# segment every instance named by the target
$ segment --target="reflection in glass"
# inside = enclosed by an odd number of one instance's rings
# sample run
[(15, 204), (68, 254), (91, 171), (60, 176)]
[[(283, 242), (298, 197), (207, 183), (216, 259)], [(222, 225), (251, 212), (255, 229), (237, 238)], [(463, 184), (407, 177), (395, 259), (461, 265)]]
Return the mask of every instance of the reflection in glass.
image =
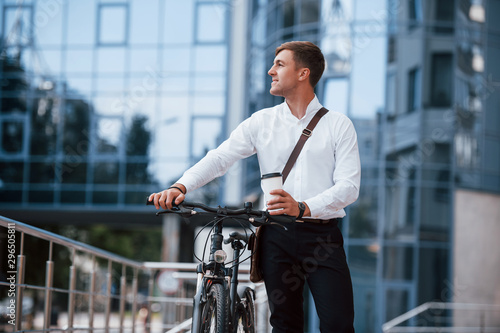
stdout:
[(148, 162), (142, 163), (127, 163), (126, 168), (126, 184), (147, 184), (151, 181), (151, 177), (147, 170), (148, 166)]
[(355, 286), (354, 300), (355, 312), (355, 326), (358, 331), (367, 332), (372, 332), (375, 324), (375, 313), (376, 273), (378, 244), (369, 246), (349, 246), (348, 250), (349, 256), (349, 267), (353, 283)]
[(94, 165), (94, 184), (117, 184), (119, 177), (119, 166), (118, 162), (96, 162)]
[(23, 183), (23, 176), (24, 162), (0, 162), (0, 180), (4, 183)]
[(195, 63), (195, 70), (201, 72), (206, 71), (221, 72), (225, 72), (227, 67), (227, 50), (225, 46), (200, 46), (196, 48)]
[(125, 48), (116, 47), (114, 48), (102, 48), (98, 50), (97, 55), (97, 71), (104, 73), (122, 73), (125, 69)]
[[(366, 195), (360, 195), (360, 198), (353, 204), (349, 206), (349, 237), (356, 238), (375, 238), (377, 235), (377, 201), (372, 199), (373, 197)], [(368, 190), (366, 184), (363, 189), (364, 191)]]
[(33, 38), (32, 34), (33, 30), (32, 21), (33, 23), (33, 15), (32, 6), (28, 5), (24, 6), (8, 6), (4, 8), (3, 36), (8, 36), (6, 43), (10, 45), (26, 46), (31, 44)]
[(434, 1), (435, 9), (435, 22), (437, 22), (434, 28), (434, 32), (439, 33), (448, 34), (453, 33), (454, 29), (453, 24), (454, 26), (455, 10), (455, 1)]
[[(194, 22), (193, 17), (193, 1), (166, 0), (165, 3), (165, 12), (162, 19), (163, 19), (164, 30), (163, 34), (164, 38), (164, 43), (170, 44), (174, 44), (178, 43), (183, 44), (188, 44), (192, 43)], [(189, 13), (185, 15), (179, 15), (179, 13)]]
[(417, 189), (415, 183), (416, 172), (415, 167), (408, 167), (404, 165), (405, 158), (401, 158), (403, 165), (400, 165), (393, 162), (388, 162), (387, 177), (388, 186), (386, 190), (386, 208), (385, 235), (387, 238), (403, 240), (413, 240), (415, 236), (414, 227), (415, 219), (416, 199)]
[(409, 20), (409, 24), (408, 28), (411, 30), (420, 25), (422, 21), (422, 7), (421, 0), (410, 0), (408, 5), (409, 7), (408, 16)]
[(432, 55), (432, 62), (431, 66), (432, 68), (431, 87), (431, 102), (432, 106), (441, 107), (446, 107), (451, 105), (453, 72), (452, 67), (452, 53), (437, 53)]
[(198, 3), (196, 12), (197, 18), (196, 41), (201, 43), (206, 42), (224, 42), (225, 38), (226, 16), (227, 18), (226, 9), (226, 5), (223, 3)]
[[(409, 294), (407, 290), (399, 289), (392, 289), (386, 291), (385, 299), (386, 301), (385, 306), (386, 304), (385, 321), (387, 322), (408, 311), (409, 309)], [(406, 321), (397, 326), (407, 326), (408, 322)]]
[(217, 76), (213, 75), (208, 76), (198, 76), (194, 78), (194, 90), (197, 92), (216, 92), (221, 93), (225, 91), (226, 87), (226, 77), (222, 75)]
[(194, 98), (193, 109), (193, 113), (196, 115), (218, 115), (222, 116), (225, 112), (225, 98), (224, 94), (217, 93), (213, 93), (209, 95), (203, 95), (199, 94)]
[(301, 17), (300, 22), (301, 20), (301, 24), (311, 23), (318, 22), (319, 20), (319, 2), (317, 1), (310, 1), (302, 0), (300, 13)]
[(28, 201), (31, 203), (52, 203), (54, 195), (54, 191), (46, 191), (30, 190), (28, 193)]
[(4, 120), (2, 124), (2, 137), (1, 144), (2, 152), (11, 154), (20, 153), (23, 151), (24, 133), (24, 122), (20, 120), (19, 121), (15, 120), (7, 121)]
[(149, 43), (153, 44), (158, 42), (158, 34), (159, 28), (158, 19), (159, 15), (160, 1), (130, 1), (131, 8), (129, 13), (131, 18), (130, 26), (132, 27), (130, 30), (130, 44), (142, 44)]
[(86, 193), (85, 191), (67, 190), (62, 190), (61, 193), (60, 197), (61, 203), (66, 204), (81, 204), (85, 203)]
[(421, 89), (420, 76), (421, 78), (420, 68), (413, 68), (408, 74), (408, 113), (417, 110), (420, 106), (420, 87)]
[(63, 20), (65, 19), (64, 10), (64, 5), (62, 1), (34, 1), (35, 11), (34, 19), (36, 44), (41, 45), (61, 45), (63, 33)]
[(130, 71), (133, 72), (143, 73), (147, 76), (159, 76), (159, 73), (155, 74), (156, 69), (158, 64), (157, 59), (158, 52), (156, 48), (147, 49), (143, 48), (139, 49), (130, 49)]
[(88, 1), (69, 1), (66, 3), (68, 16), (66, 21), (67, 25), (67, 36), (66, 43), (71, 46), (74, 45), (81, 45), (83, 44), (90, 45), (94, 44), (94, 40), (96, 35), (96, 17), (95, 0)]
[(93, 98), (93, 106), (96, 114), (109, 116), (114, 115), (123, 115), (126, 111), (130, 110), (131, 106), (137, 105), (136, 104), (133, 99), (127, 97), (121, 94), (114, 94), (108, 93), (108, 95), (98, 95)]
[(453, 301), (453, 294), (452, 285), (449, 279), (449, 275), (448, 271), (450, 255), (450, 250), (445, 248), (420, 248), (419, 260), (419, 264), (418, 293), (418, 297), (417, 304), (422, 304), (426, 302), (438, 300), (445, 301)]
[(96, 83), (94, 87), (95, 91), (99, 92), (101, 94), (113, 93), (117, 94), (121, 93), (124, 89), (125, 85), (125, 81), (124, 76), (120, 75), (117, 77), (100, 77), (96, 79), (95, 80)]
[(197, 160), (206, 155), (209, 150), (216, 148), (219, 142), (222, 128), (220, 118), (209, 118), (202, 117), (198, 118), (193, 118), (193, 131), (192, 129), (193, 137), (193, 141), (191, 149), (191, 155)]
[(93, 50), (77, 49), (68, 49), (65, 53), (66, 58), (65, 60), (66, 72), (73, 73), (84, 73), (89, 76), (92, 71), (93, 57)]
[(330, 78), (325, 81), (323, 104), (327, 109), (336, 111), (344, 114), (348, 114), (348, 105), (349, 103), (348, 98), (349, 80), (346, 78)]
[(352, 49), (351, 30), (350, 21), (352, 18), (352, 6), (351, 1), (344, 0), (340, 1), (330, 0), (322, 1), (322, 26), (326, 29), (321, 42), (321, 48), (325, 56), (327, 63), (327, 68), (326, 72), (331, 71), (335, 73), (348, 73), (350, 70), (350, 61)]
[(54, 175), (55, 167), (54, 163), (50, 162), (46, 163), (44, 162), (38, 163), (40, 162), (31, 162), (30, 165), (30, 183), (52, 183), (54, 180)]
[(96, 126), (97, 138), (96, 145), (96, 149), (97, 153), (104, 154), (110, 154), (117, 153), (119, 148), (122, 129), (123, 123), (121, 118), (117, 117), (100, 117), (97, 122)]
[(87, 179), (87, 165), (86, 159), (74, 156), (72, 157), (66, 157), (61, 164), (60, 169), (60, 176), (61, 183), (66, 184), (85, 184)]
[(188, 73), (191, 68), (191, 48), (182, 48), (170, 48), (166, 49), (163, 53), (163, 69), (167, 78), (171, 75), (169, 72), (184, 72)]
[[(168, 75), (161, 80), (161, 87), (164, 92), (168, 94), (169, 93), (177, 94), (178, 93), (184, 93), (189, 90), (190, 84), (190, 78), (186, 76), (175, 75), (171, 74), (172, 75)], [(195, 80), (194, 90), (198, 90), (197, 85)], [(217, 83), (214, 84), (217, 86)]]
[(65, 101), (64, 116), (63, 143), (63, 154), (72, 155), (84, 156), (88, 153), (90, 141), (89, 135), (90, 131), (90, 113), (89, 104), (83, 100), (69, 99)]
[(396, 76), (394, 73), (390, 73), (387, 77), (386, 86), (386, 114), (389, 116), (395, 116), (397, 113), (397, 109), (396, 104), (397, 106), (396, 95), (397, 91), (396, 84)]
[(114, 4), (110, 5), (99, 5), (99, 35), (98, 44), (123, 44), (127, 43), (128, 35), (128, 6), (120, 4)]
[(383, 274), (384, 279), (389, 280), (411, 280), (413, 277), (413, 254), (414, 250), (412, 247), (396, 246), (386, 246), (383, 250), (384, 259), (383, 260), (384, 263)]
[(116, 204), (118, 201), (118, 193), (114, 191), (94, 191), (93, 194), (92, 199), (92, 203), (95, 204)]
[[(283, 5), (283, 28), (289, 28), (294, 26), (295, 22), (295, 1), (293, 0), (288, 0), (290, 1), (285, 1)], [(290, 35), (286, 36), (282, 39), (286, 39), (290, 38), (288, 36), (293, 36), (293, 34)]]

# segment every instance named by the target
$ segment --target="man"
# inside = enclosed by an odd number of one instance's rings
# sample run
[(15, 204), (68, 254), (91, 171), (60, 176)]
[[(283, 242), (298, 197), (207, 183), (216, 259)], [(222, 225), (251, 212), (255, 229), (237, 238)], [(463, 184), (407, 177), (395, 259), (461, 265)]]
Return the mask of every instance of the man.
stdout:
[[(306, 281), (312, 294), (320, 320), (320, 332), (354, 332), (353, 325), (354, 311), (351, 279), (344, 252), (342, 235), (337, 225), (340, 219), (346, 215), (343, 208), (357, 200), (360, 183), (360, 165), (356, 133), (351, 121), (344, 115), (331, 111), (322, 117), (306, 143), (281, 190), (271, 191), (275, 197), (267, 202), (267, 207), (273, 215), (284, 214), (303, 217), (285, 231), (277, 226), (266, 226), (262, 233), (263, 262), (262, 267), (271, 313), (270, 321), (274, 332), (303, 332), (304, 321), (303, 304), (303, 289)], [(320, 49), (310, 42), (287, 42), (276, 49), (274, 63), (268, 73), (272, 78), (270, 94), (286, 98), (282, 104), (258, 111), (239, 125), (231, 134), (229, 138), (189, 170), (169, 189), (150, 195), (149, 200), (154, 202), (156, 208), (171, 208), (172, 202), (179, 204), (184, 200), (186, 193), (204, 185), (216, 177), (223, 175), (233, 163), (254, 153), (258, 155), (261, 174), (281, 172), (303, 130), (321, 106), (314, 92), (314, 88), (324, 71), (325, 61)]]

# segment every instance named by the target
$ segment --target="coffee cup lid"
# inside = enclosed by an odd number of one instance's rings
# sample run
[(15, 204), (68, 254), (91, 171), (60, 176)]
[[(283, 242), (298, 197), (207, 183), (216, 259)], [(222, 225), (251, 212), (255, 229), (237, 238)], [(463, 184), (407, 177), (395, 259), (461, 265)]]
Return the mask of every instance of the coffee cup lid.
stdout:
[(261, 179), (265, 179), (277, 177), (281, 177), (283, 175), (279, 172), (274, 172), (276, 173), (270, 173), (262, 175)]

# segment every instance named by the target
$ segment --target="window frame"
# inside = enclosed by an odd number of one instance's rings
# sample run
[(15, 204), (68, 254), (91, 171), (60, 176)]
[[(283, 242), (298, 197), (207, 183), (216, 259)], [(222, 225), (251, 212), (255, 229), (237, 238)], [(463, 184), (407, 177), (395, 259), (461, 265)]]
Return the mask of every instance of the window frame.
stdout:
[[(121, 46), (128, 46), (129, 42), (130, 33), (129, 29), (130, 25), (130, 8), (129, 4), (125, 2), (119, 3), (102, 3), (98, 4), (97, 8), (96, 23), (97, 24), (96, 31), (96, 45), (99, 47), (114, 46), (112, 47)], [(113, 7), (117, 8), (121, 7), (125, 9), (125, 13), (124, 32), (123, 41), (111, 42), (103, 41), (101, 37), (102, 27), (102, 13), (103, 9), (108, 8), (113, 8)]]

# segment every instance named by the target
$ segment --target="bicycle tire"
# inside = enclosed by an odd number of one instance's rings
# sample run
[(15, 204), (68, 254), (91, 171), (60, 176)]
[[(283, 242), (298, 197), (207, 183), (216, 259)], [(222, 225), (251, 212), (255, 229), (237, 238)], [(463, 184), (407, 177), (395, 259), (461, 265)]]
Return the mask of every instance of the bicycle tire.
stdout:
[(246, 291), (243, 298), (239, 300), (235, 317), (235, 324), (234, 333), (256, 333), (255, 324), (255, 307), (252, 294), (248, 291)]
[(219, 333), (223, 333), (225, 332), (227, 313), (227, 300), (226, 300), (224, 287), (220, 284), (213, 284), (210, 288), (207, 296), (207, 300), (203, 307), (202, 314), (201, 330), (200, 333), (206, 333), (210, 332)]

